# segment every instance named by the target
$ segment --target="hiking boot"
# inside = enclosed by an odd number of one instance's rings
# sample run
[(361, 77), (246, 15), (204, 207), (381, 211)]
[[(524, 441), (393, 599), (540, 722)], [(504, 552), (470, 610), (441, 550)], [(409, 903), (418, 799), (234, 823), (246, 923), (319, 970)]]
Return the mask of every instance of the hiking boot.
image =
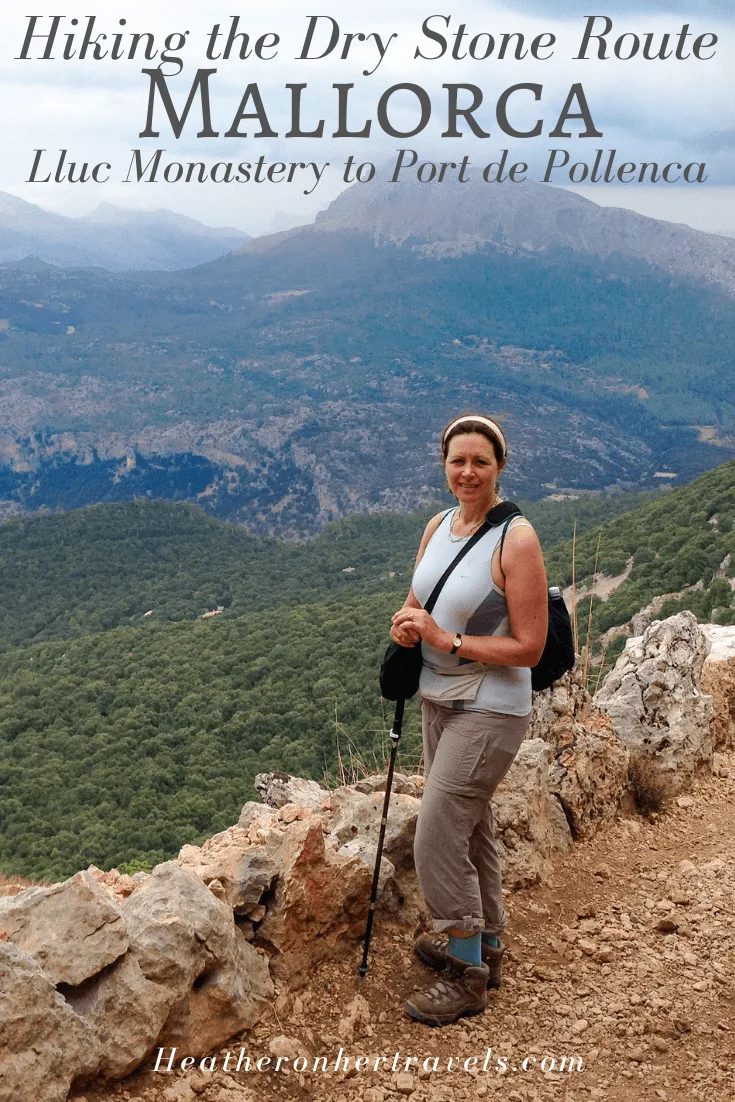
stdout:
[(485, 963), (477, 967), (446, 953), (446, 971), (431, 986), (404, 1002), (404, 1008), (409, 1017), (429, 1025), (438, 1026), (453, 1023), (462, 1017), (476, 1015), (484, 1012), (487, 1006), (488, 967)]
[[(414, 945), (414, 953), (424, 964), (441, 971), (446, 967), (448, 952), (448, 939), (425, 933), (418, 937)], [(501, 966), (502, 958), (506, 947), (494, 948), (483, 943), (481, 947), (482, 962), (487, 965), (489, 970), (488, 987), (497, 988), (501, 987)]]

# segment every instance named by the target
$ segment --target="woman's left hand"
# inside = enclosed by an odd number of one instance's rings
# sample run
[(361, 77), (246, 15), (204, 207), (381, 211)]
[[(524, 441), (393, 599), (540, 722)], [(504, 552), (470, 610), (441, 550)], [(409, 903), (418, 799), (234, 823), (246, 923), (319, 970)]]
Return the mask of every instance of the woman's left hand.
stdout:
[(430, 646), (442, 649), (441, 645), (444, 638), (447, 634), (438, 626), (429, 613), (422, 609), (408, 608), (403, 608), (392, 616), (392, 629), (410, 628), (417, 633), (420, 638)]

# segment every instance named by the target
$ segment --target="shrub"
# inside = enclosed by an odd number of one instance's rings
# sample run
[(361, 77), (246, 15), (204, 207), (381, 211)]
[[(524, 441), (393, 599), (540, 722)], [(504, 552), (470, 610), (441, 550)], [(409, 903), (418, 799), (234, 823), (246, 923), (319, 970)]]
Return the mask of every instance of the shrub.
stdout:
[(652, 758), (642, 754), (637, 754), (630, 759), (628, 773), (628, 782), (633, 798), (636, 809), (641, 815), (647, 816), (654, 812), (661, 811), (669, 795), (670, 784)]
[(137, 872), (142, 871), (147, 873), (151, 872), (153, 867), (151, 863), (145, 860), (133, 859), (119, 864), (118, 869), (120, 873), (132, 876)]

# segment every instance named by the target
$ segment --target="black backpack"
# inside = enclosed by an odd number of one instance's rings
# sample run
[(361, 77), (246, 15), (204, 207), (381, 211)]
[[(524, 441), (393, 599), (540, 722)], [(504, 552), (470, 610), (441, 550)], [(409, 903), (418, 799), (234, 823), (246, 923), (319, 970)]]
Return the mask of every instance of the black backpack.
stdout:
[[(532, 668), (532, 691), (541, 691), (548, 688), (565, 673), (574, 667), (576, 658), (571, 620), (559, 587), (553, 586), (548, 589), (548, 629), (544, 650), (536, 666)], [(503, 503), (514, 510), (507, 518), (500, 542), (499, 561), (502, 571), (502, 550), (508, 528), (512, 520), (523, 515), (513, 503)]]

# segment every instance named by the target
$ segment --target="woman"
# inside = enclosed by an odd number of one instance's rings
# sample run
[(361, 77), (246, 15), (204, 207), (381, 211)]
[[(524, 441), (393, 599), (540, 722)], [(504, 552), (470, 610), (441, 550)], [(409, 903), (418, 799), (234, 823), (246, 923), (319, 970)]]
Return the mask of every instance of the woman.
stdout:
[(541, 657), (547, 633), (547, 583), (541, 548), (533, 527), (521, 516), (508, 522), (500, 563), (499, 545), (506, 522), (493, 525), (475, 544), (447, 580), (430, 615), (422, 608), (440, 576), (498, 502), (497, 481), (508, 456), (505, 436), (496, 421), (482, 415), (466, 415), (451, 421), (442, 434), (442, 458), (450, 492), (458, 499), (458, 507), (437, 514), (428, 523), (418, 551), (411, 589), (402, 608), (392, 618), (391, 637), (400, 645), (409, 646), (421, 640), (423, 663), (419, 688), (426, 782), (417, 824), (414, 854), (418, 880), (438, 933), (447, 933), (449, 940), (424, 933), (414, 947), (421, 961), (444, 972), (440, 980), (404, 1004), (410, 1017), (438, 1026), (486, 1010), (488, 986), (499, 986), (502, 948), (499, 938), (508, 920), (502, 904), (500, 864), (493, 831), (490, 797), (512, 763), (525, 734), (531, 716), (531, 669)]

